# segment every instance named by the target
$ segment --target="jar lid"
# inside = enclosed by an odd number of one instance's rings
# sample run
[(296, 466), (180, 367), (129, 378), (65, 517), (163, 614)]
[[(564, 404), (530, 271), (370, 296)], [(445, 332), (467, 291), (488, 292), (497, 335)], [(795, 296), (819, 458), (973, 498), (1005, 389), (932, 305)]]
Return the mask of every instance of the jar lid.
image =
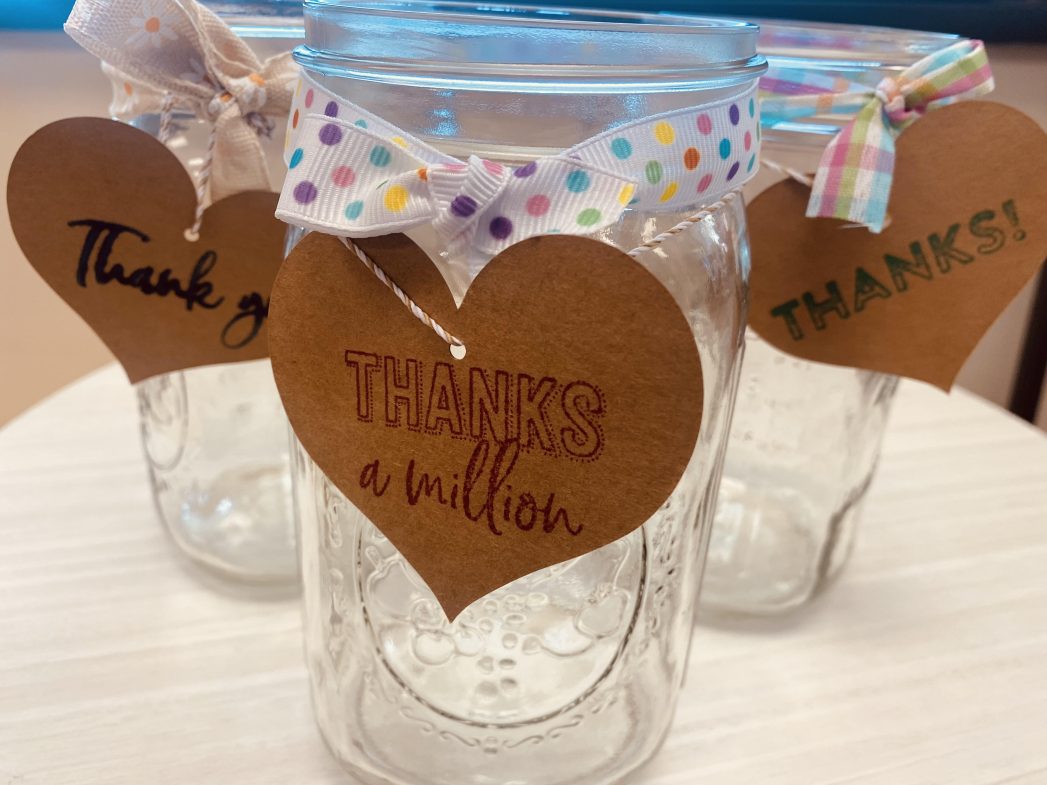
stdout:
[(324, 74), (430, 87), (447, 87), (516, 92), (556, 92), (569, 83), (571, 92), (620, 92), (624, 89), (648, 91), (694, 89), (702, 82), (719, 87), (753, 80), (766, 68), (756, 49), (759, 28), (754, 24), (718, 18), (524, 6), (402, 0), (305, 0), (306, 45), (296, 50), (296, 58), (304, 67)]

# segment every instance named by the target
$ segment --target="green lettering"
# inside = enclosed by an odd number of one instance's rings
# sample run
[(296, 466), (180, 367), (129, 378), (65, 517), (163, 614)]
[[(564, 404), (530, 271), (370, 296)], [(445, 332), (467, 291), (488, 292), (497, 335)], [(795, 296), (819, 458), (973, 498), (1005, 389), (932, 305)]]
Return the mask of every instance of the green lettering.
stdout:
[(931, 234), (928, 238), (929, 244), (939, 270), (944, 273), (950, 272), (952, 263), (968, 264), (974, 260), (974, 256), (966, 252), (953, 247), (961, 224), (953, 224), (947, 231), (944, 239), (940, 238), (938, 234)]
[(887, 287), (863, 268), (859, 266), (855, 271), (854, 312), (861, 312), (870, 299), (879, 298), (887, 299), (891, 297), (891, 292)]
[(897, 292), (905, 292), (908, 288), (908, 282), (904, 276), (911, 274), (927, 280), (932, 280), (932, 272), (919, 242), (913, 242), (910, 246), (910, 250), (913, 257), (912, 261), (886, 253), (884, 259)]
[(804, 292), (803, 301), (814, 325), (817, 330), (823, 330), (826, 326), (825, 316), (829, 313), (835, 312), (843, 319), (849, 318), (850, 314), (836, 281), (830, 281), (825, 285), (830, 297), (821, 301), (816, 300), (811, 292)]
[(793, 299), (770, 310), (771, 317), (779, 317), (784, 319), (788, 330), (791, 336), (795, 340), (803, 340), (804, 334), (794, 313), (795, 309), (799, 307), (799, 300)]
[(983, 225), (996, 217), (994, 211), (986, 210), (976, 214), (970, 219), (969, 228), (972, 235), (981, 238), (990, 238), (988, 242), (978, 245), (976, 250), (981, 254), (992, 254), (1002, 248), (1005, 242), (1005, 233), (997, 227)]

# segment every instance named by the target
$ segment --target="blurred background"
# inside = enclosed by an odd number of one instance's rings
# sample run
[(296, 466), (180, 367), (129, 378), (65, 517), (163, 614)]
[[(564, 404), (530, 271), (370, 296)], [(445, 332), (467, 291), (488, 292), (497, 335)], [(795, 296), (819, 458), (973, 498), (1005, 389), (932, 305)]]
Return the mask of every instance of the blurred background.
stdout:
[[(97, 60), (73, 44), (60, 30), (73, 0), (0, 0), (0, 107), (4, 112), (0, 131), (0, 175), (5, 203), (0, 233), (0, 426), (65, 384), (112, 360), (106, 348), (67, 306), (36, 276), (15, 244), (6, 216), (7, 173), (18, 146), (38, 127), (64, 117), (106, 114), (110, 88), (99, 69)], [(746, 19), (777, 18), (879, 25), (955, 33), (987, 40), (998, 89), (989, 98), (1019, 108), (1047, 129), (1047, 0), (765, 0), (761, 2), (686, 0), (593, 0), (550, 4), (641, 10), (717, 14)], [(961, 373), (959, 384), (1047, 431), (1047, 396), (1042, 394), (1047, 378), (1047, 274), (1041, 271), (987, 334)]]

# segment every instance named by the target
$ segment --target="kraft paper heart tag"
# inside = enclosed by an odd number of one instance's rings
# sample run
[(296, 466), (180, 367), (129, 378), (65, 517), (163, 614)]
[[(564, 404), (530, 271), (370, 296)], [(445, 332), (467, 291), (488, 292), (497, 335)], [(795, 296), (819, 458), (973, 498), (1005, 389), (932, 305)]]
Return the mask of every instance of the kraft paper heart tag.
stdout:
[(428, 584), (450, 618), (487, 593), (536, 570), (590, 552), (627, 534), (651, 517), (674, 489), (693, 453), (702, 417), (703, 388), (700, 358), (689, 324), (669, 292), (641, 265), (611, 246), (585, 238), (556, 235), (532, 238), (504, 250), (477, 275), (459, 310), (439, 273), (426, 254), (401, 234), (354, 241), (425, 311), (465, 344), (465, 358), (454, 359), (446, 342), (414, 316), (338, 238), (313, 233), (298, 245), (279, 273), (272, 296), (270, 344), (276, 382), (295, 433), (326, 475), (396, 546)]
[(782, 181), (758, 196), (747, 209), (753, 257), (750, 323), (759, 335), (782, 351), (810, 360), (880, 371), (923, 380), (948, 390), (979, 340), (1047, 257), (1047, 136), (1032, 119), (1013, 109), (987, 101), (951, 105), (929, 113), (899, 135), (893, 184), (888, 211), (892, 223), (879, 235), (834, 219), (804, 217), (811, 190), (795, 181)]
[(27, 259), (50, 286), (90, 325), (123, 365), (132, 383), (162, 373), (204, 365), (264, 358), (268, 355), (265, 324), (269, 292), (282, 259), (285, 228), (274, 216), (278, 194), (265, 192), (244, 192), (215, 202), (204, 213), (198, 241), (190, 242), (183, 233), (193, 224), (197, 201), (194, 185), (181, 162), (161, 143), (148, 134), (124, 123), (98, 118), (64, 119), (40, 129), (21, 146), (11, 167), (8, 183), (8, 209), (15, 236)]

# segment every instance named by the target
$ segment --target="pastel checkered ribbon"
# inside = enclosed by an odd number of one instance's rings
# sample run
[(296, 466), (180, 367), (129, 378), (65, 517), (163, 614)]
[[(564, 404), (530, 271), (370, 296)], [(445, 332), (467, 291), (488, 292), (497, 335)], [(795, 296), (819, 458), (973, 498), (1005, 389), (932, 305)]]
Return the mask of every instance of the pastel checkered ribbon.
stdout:
[(215, 13), (194, 0), (76, 0), (64, 29), (82, 47), (103, 61), (103, 68), (113, 83), (112, 115), (124, 119), (161, 111), (166, 105), (187, 110), (214, 124), (214, 142), (210, 181), (212, 201), (245, 190), (270, 190), (267, 161), (258, 134), (269, 134), (277, 119), (287, 116), (298, 71), (288, 52), (262, 61)]
[(886, 77), (873, 89), (845, 80), (796, 69), (772, 69), (761, 81), (761, 111), (765, 125), (821, 114), (858, 112), (853, 120), (835, 136), (824, 151), (815, 176), (807, 212), (807, 217), (833, 217), (866, 225), (874, 234), (883, 231), (895, 162), (895, 137), (930, 110), (988, 93), (995, 87), (983, 42), (965, 40), (945, 48), (913, 64), (895, 78)]
[(736, 97), (640, 120), (600, 134), (558, 155), (543, 157), (513, 169), (472, 155), (465, 162), (445, 154), (378, 117), (328, 91), (305, 76), (295, 96), (289, 123), (287, 153), (288, 172), (276, 215), (288, 223), (325, 233), (362, 238), (402, 231), (421, 224), (431, 224), (454, 254), (469, 250), (489, 257), (530, 236), (553, 233), (590, 234), (615, 223), (628, 206), (650, 210), (680, 211), (700, 203), (708, 203), (741, 186), (757, 171), (759, 118), (754, 86)]

